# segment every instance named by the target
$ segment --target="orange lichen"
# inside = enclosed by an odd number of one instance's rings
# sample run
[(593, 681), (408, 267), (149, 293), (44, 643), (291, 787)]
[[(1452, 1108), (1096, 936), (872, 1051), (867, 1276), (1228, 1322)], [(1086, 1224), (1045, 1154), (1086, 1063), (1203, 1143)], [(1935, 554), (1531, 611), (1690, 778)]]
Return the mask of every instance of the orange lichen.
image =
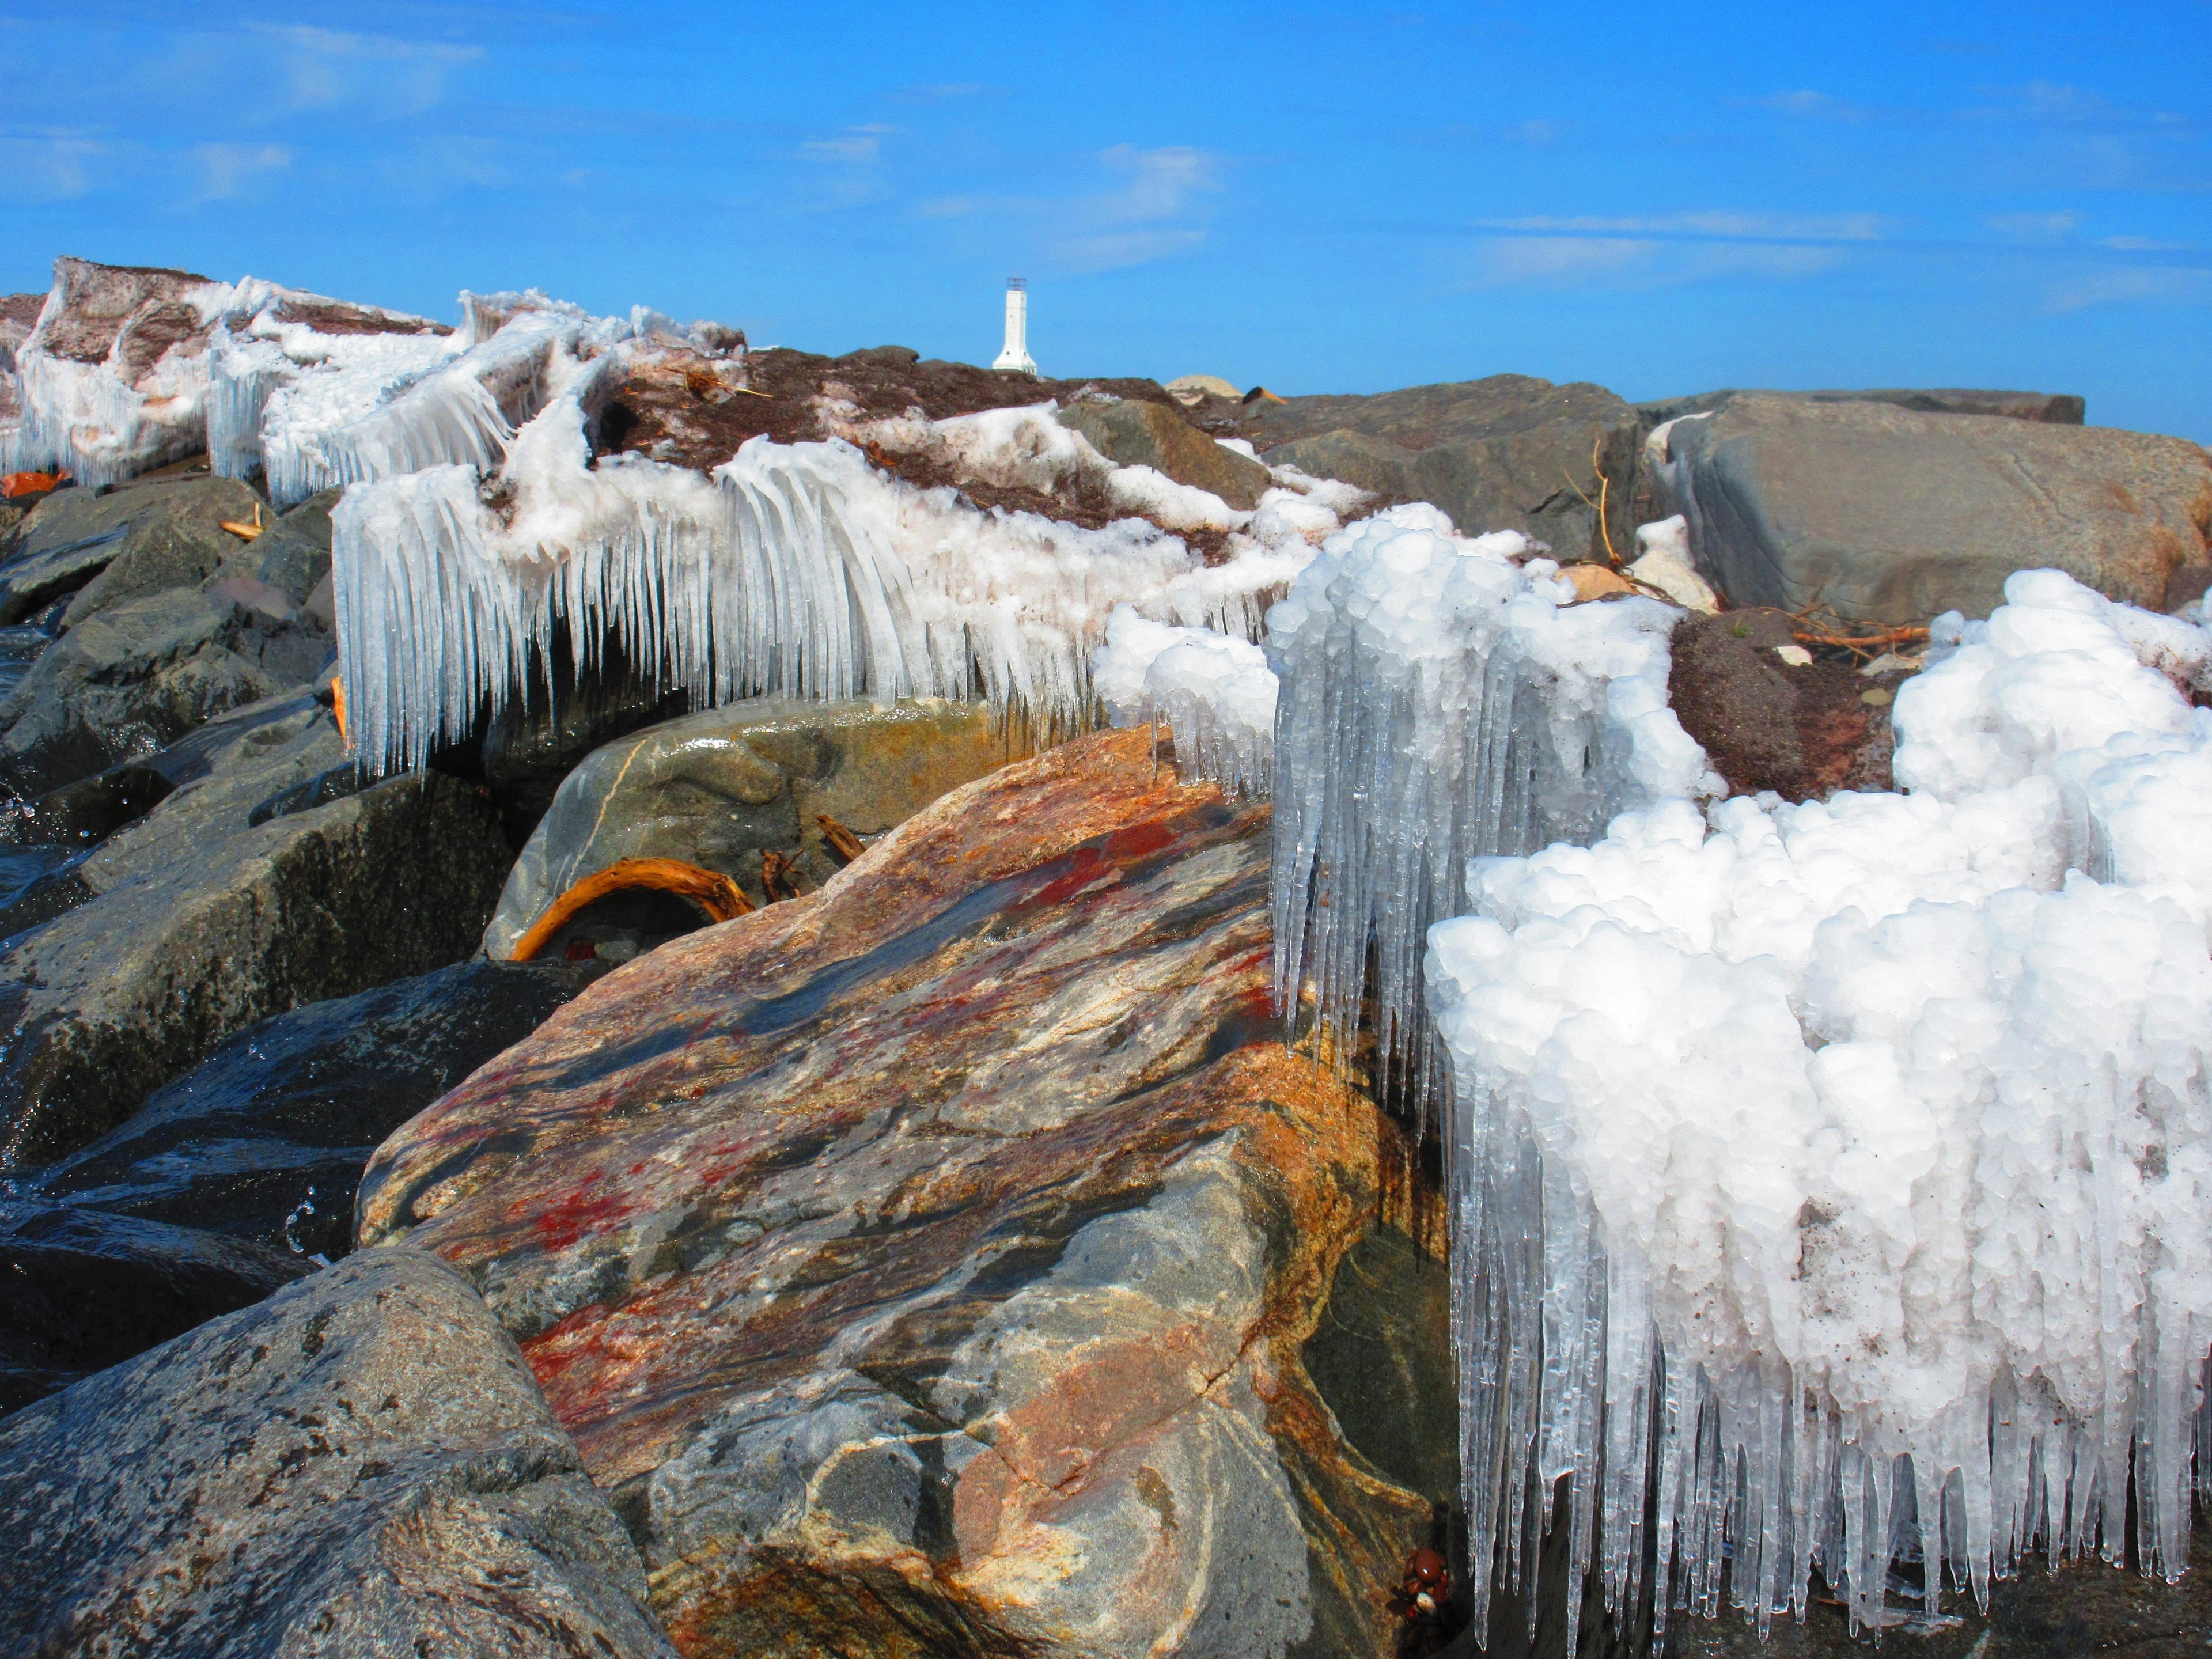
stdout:
[(516, 944), (511, 960), (525, 962), (533, 959), (562, 928), (593, 902), (617, 891), (644, 888), (670, 892), (692, 903), (714, 921), (728, 921), (751, 912), (754, 908), (735, 881), (726, 875), (671, 858), (623, 859), (575, 883), (553, 902)]

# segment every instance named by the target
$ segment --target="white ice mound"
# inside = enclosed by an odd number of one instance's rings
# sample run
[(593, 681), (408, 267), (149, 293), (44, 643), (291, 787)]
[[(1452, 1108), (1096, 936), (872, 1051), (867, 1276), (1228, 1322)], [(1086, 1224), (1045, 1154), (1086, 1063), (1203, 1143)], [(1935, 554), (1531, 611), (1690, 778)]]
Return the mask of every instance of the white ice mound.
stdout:
[(1291, 998), (1310, 975), (1323, 1021), (1342, 1036), (1357, 1027), (1371, 957), (1382, 1072), (1427, 1089), (1429, 1059), (1419, 996), (1423, 939), (1431, 922), (1465, 909), (1465, 862), (1472, 854), (1528, 852), (1558, 840), (1589, 842), (1620, 811), (1723, 787), (1667, 704), (1668, 637), (1680, 612), (1644, 598), (1578, 605), (1548, 559), (1516, 564), (1530, 546), (1516, 531), (1465, 538), (1432, 506), (1395, 507), (1332, 538), (1268, 620), (1267, 653), (1281, 680), (1274, 770), (1276, 858), (1273, 885), (1279, 996)]
[[(1211, 566), (1180, 538), (1134, 517), (1095, 529), (966, 505), (951, 487), (923, 489), (874, 469), (860, 449), (841, 440), (785, 446), (756, 437), (709, 477), (629, 455), (591, 459), (581, 386), (566, 391), (523, 428), (495, 475), (447, 465), (349, 488), (333, 516), (333, 563), (341, 665), (357, 744), (374, 764), (410, 766), (521, 691), (566, 617), (580, 659), (612, 629), (635, 672), (684, 688), (702, 704), (766, 694), (808, 698), (979, 697), (1052, 730), (1087, 726), (1096, 704), (1090, 662), (1115, 605), (1127, 604), (1155, 619), (1249, 638), (1314, 551), (1304, 534), (1287, 529), (1273, 542), (1232, 533), (1224, 560)], [(939, 441), (972, 448), (976, 468), (1025, 478), (1066, 434), (1044, 408), (939, 422)]]
[(519, 429), (600, 357), (635, 332), (630, 322), (591, 318), (578, 308), (535, 295), (481, 296), (463, 293), (464, 327), (453, 336), (410, 329), (319, 328), (270, 306), (217, 331), (211, 350), (209, 448), (216, 471), (240, 478), (262, 469), (272, 501), (285, 508), (320, 490), (453, 464), (489, 470), (502, 461)]
[[(2177, 1577), (2188, 1559), (2192, 1449), (2205, 1474), (2204, 1363), (2212, 1344), (2212, 716), (2181, 689), (2203, 681), (2212, 643), (2198, 629), (2111, 604), (2054, 571), (2016, 574), (1988, 623), (1948, 623), (1948, 653), (1899, 695), (1897, 774), (1911, 793), (1658, 805), (1620, 818), (1598, 843), (1474, 862), (1467, 915), (1430, 932), (1430, 1007), (1451, 1056), (1456, 1316), (1476, 1589), (1486, 1599), (1492, 1547), (1539, 1524), (1531, 1492), (1568, 1476), (1576, 1584), (1597, 1540), (1609, 1604), (1633, 1606), (1647, 1548), (1655, 1550), (1662, 1620), (1671, 1561), (1675, 1606), (1717, 1611), (1725, 1559), (1738, 1606), (1804, 1615), (1813, 1565), (1847, 1592), (1854, 1620), (1881, 1626), (1893, 1554), (1923, 1561), (1933, 1613), (1943, 1577), (1981, 1597), (2039, 1537), (2053, 1553), (2121, 1553), (2131, 1465), (2145, 1567)], [(1644, 1532), (1647, 1492), (1656, 1486), (1657, 1536)]]
[(1185, 778), (1213, 778), (1237, 793), (1264, 795), (1271, 789), (1278, 682), (1260, 646), (1206, 629), (1181, 628), (1150, 621), (1125, 603), (1116, 606), (1108, 619), (1105, 643), (1092, 655), (1094, 688), (1117, 726), (1162, 720), (1175, 735), (1178, 769)]

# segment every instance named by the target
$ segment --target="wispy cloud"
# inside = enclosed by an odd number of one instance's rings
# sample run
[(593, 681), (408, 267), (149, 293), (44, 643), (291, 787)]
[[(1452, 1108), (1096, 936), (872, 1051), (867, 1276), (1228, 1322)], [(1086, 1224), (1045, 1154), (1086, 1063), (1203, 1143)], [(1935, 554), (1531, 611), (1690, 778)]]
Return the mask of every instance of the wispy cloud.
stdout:
[(83, 196), (94, 187), (100, 164), (110, 155), (111, 147), (105, 138), (86, 131), (63, 127), (0, 126), (0, 194), (21, 199), (64, 200)]
[(253, 25), (252, 32), (273, 42), (279, 50), (287, 104), (294, 112), (364, 105), (380, 115), (417, 115), (443, 100), (453, 75), (485, 57), (480, 47), (337, 31), (309, 25)]
[(2137, 266), (2087, 270), (2052, 285), (2046, 295), (2046, 308), (2059, 314), (2115, 305), (2212, 305), (2212, 268)]
[(1127, 268), (1190, 251), (1206, 241), (1210, 198), (1222, 190), (1220, 158), (1210, 152), (1182, 145), (1146, 149), (1122, 143), (1101, 153), (1099, 165), (1121, 181), (1107, 190), (1079, 198), (1064, 212), (1062, 228), (1048, 246), (1048, 258), (1064, 269), (1088, 272)]
[(807, 139), (799, 146), (798, 155), (805, 161), (856, 164), (873, 163), (880, 159), (882, 140), (896, 130), (880, 123), (846, 128), (835, 134)]
[(227, 200), (241, 195), (255, 179), (290, 168), (293, 158), (290, 149), (279, 145), (215, 143), (196, 145), (191, 152), (191, 162), (200, 179), (196, 201)]
[(2015, 212), (1985, 216), (1983, 220), (1984, 228), (1998, 236), (2024, 241), (2048, 242), (2069, 237), (2080, 226), (2081, 215), (2073, 210), (2051, 212)]
[(1834, 265), (1855, 249), (1879, 244), (1888, 222), (1872, 213), (1772, 214), (1709, 210), (1651, 216), (1538, 216), (1480, 222), (1473, 283), (1486, 287), (1550, 285), (1660, 286), (1735, 277), (1782, 279), (1806, 276)]

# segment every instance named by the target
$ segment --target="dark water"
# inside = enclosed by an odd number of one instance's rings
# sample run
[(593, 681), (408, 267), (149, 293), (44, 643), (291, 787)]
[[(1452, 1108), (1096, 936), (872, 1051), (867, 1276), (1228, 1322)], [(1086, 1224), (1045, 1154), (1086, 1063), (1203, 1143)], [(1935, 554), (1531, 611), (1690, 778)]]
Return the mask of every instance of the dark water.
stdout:
[(0, 628), (0, 700), (12, 693), (26, 675), (38, 655), (53, 641), (40, 629), (27, 626)]
[(32, 844), (21, 846), (0, 844), (0, 913), (16, 903), (37, 881), (82, 856), (84, 849), (65, 845)]

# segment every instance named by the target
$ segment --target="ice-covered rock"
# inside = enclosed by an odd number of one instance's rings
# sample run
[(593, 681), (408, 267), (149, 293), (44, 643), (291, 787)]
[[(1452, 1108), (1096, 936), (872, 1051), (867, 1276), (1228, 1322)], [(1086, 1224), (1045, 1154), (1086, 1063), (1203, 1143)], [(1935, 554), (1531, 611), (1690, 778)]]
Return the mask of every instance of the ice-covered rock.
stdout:
[(1310, 975), (1323, 1018), (1345, 1037), (1356, 1028), (1371, 962), (1383, 1073), (1425, 1079), (1427, 1060), (1418, 994), (1423, 937), (1430, 923), (1463, 908), (1465, 861), (1473, 854), (1530, 852), (1555, 841), (1593, 840), (1616, 812), (1656, 801), (1719, 792), (1721, 786), (1667, 705), (1668, 635), (1682, 613), (1647, 598), (1577, 605), (1550, 560), (1530, 559), (1528, 539), (1516, 531), (1462, 537), (1435, 507), (1395, 507), (1332, 538), (1269, 619), (1267, 652), (1280, 679), (1273, 783), (1278, 811), (1275, 912), (1279, 994), (1291, 998)]
[[(842, 439), (786, 444), (756, 436), (709, 477), (630, 453), (592, 458), (583, 387), (572, 387), (520, 430), (495, 476), (463, 465), (435, 467), (350, 489), (335, 515), (334, 568), (341, 661), (362, 750), (373, 764), (410, 764), (514, 696), (562, 620), (580, 663), (611, 632), (641, 678), (681, 686), (702, 703), (763, 695), (833, 700), (976, 696), (1053, 732), (1086, 726), (1095, 707), (1089, 661), (1115, 605), (1127, 602), (1158, 620), (1252, 638), (1267, 608), (1313, 556), (1312, 535), (1334, 512), (1292, 489), (1270, 490), (1255, 514), (1232, 514), (1218, 498), (1142, 468), (1114, 468), (1042, 404), (928, 422), (917, 415), (854, 426), (870, 445), (950, 456), (963, 477), (1047, 494), (1073, 473), (1092, 474), (1128, 514), (1089, 527), (1025, 511), (979, 510), (951, 483), (925, 488), (874, 466), (862, 449)], [(1163, 523), (1202, 526), (1224, 539), (1212, 561)]]
[[(1632, 1606), (1645, 1562), (1675, 1571), (1676, 1605), (1715, 1611), (1725, 1560), (1739, 1606), (1802, 1613), (1816, 1562), (1862, 1623), (1881, 1623), (1892, 1552), (1917, 1553), (1933, 1613), (1942, 1582), (1980, 1596), (2039, 1540), (2054, 1554), (2123, 1551), (2130, 1491), (2144, 1568), (2172, 1576), (2186, 1563), (2212, 1314), (2212, 1102), (2203, 1056), (2211, 1022), (2212, 713), (2191, 705), (2212, 652), (2199, 629), (2110, 603), (2055, 571), (2016, 574), (1988, 623), (1948, 620), (1939, 660), (1897, 695), (1899, 793), (1661, 804), (1620, 817), (1597, 844), (1472, 862), (1466, 915), (1430, 932), (1429, 997), (1452, 1061), (1454, 1179), (1468, 1498), (1482, 1589), (1495, 1543), (1522, 1535), (1532, 1496), (1566, 1476), (1576, 1583), (1595, 1537), (1610, 1603)], [(1643, 1525), (1656, 1486), (1657, 1536)]]

